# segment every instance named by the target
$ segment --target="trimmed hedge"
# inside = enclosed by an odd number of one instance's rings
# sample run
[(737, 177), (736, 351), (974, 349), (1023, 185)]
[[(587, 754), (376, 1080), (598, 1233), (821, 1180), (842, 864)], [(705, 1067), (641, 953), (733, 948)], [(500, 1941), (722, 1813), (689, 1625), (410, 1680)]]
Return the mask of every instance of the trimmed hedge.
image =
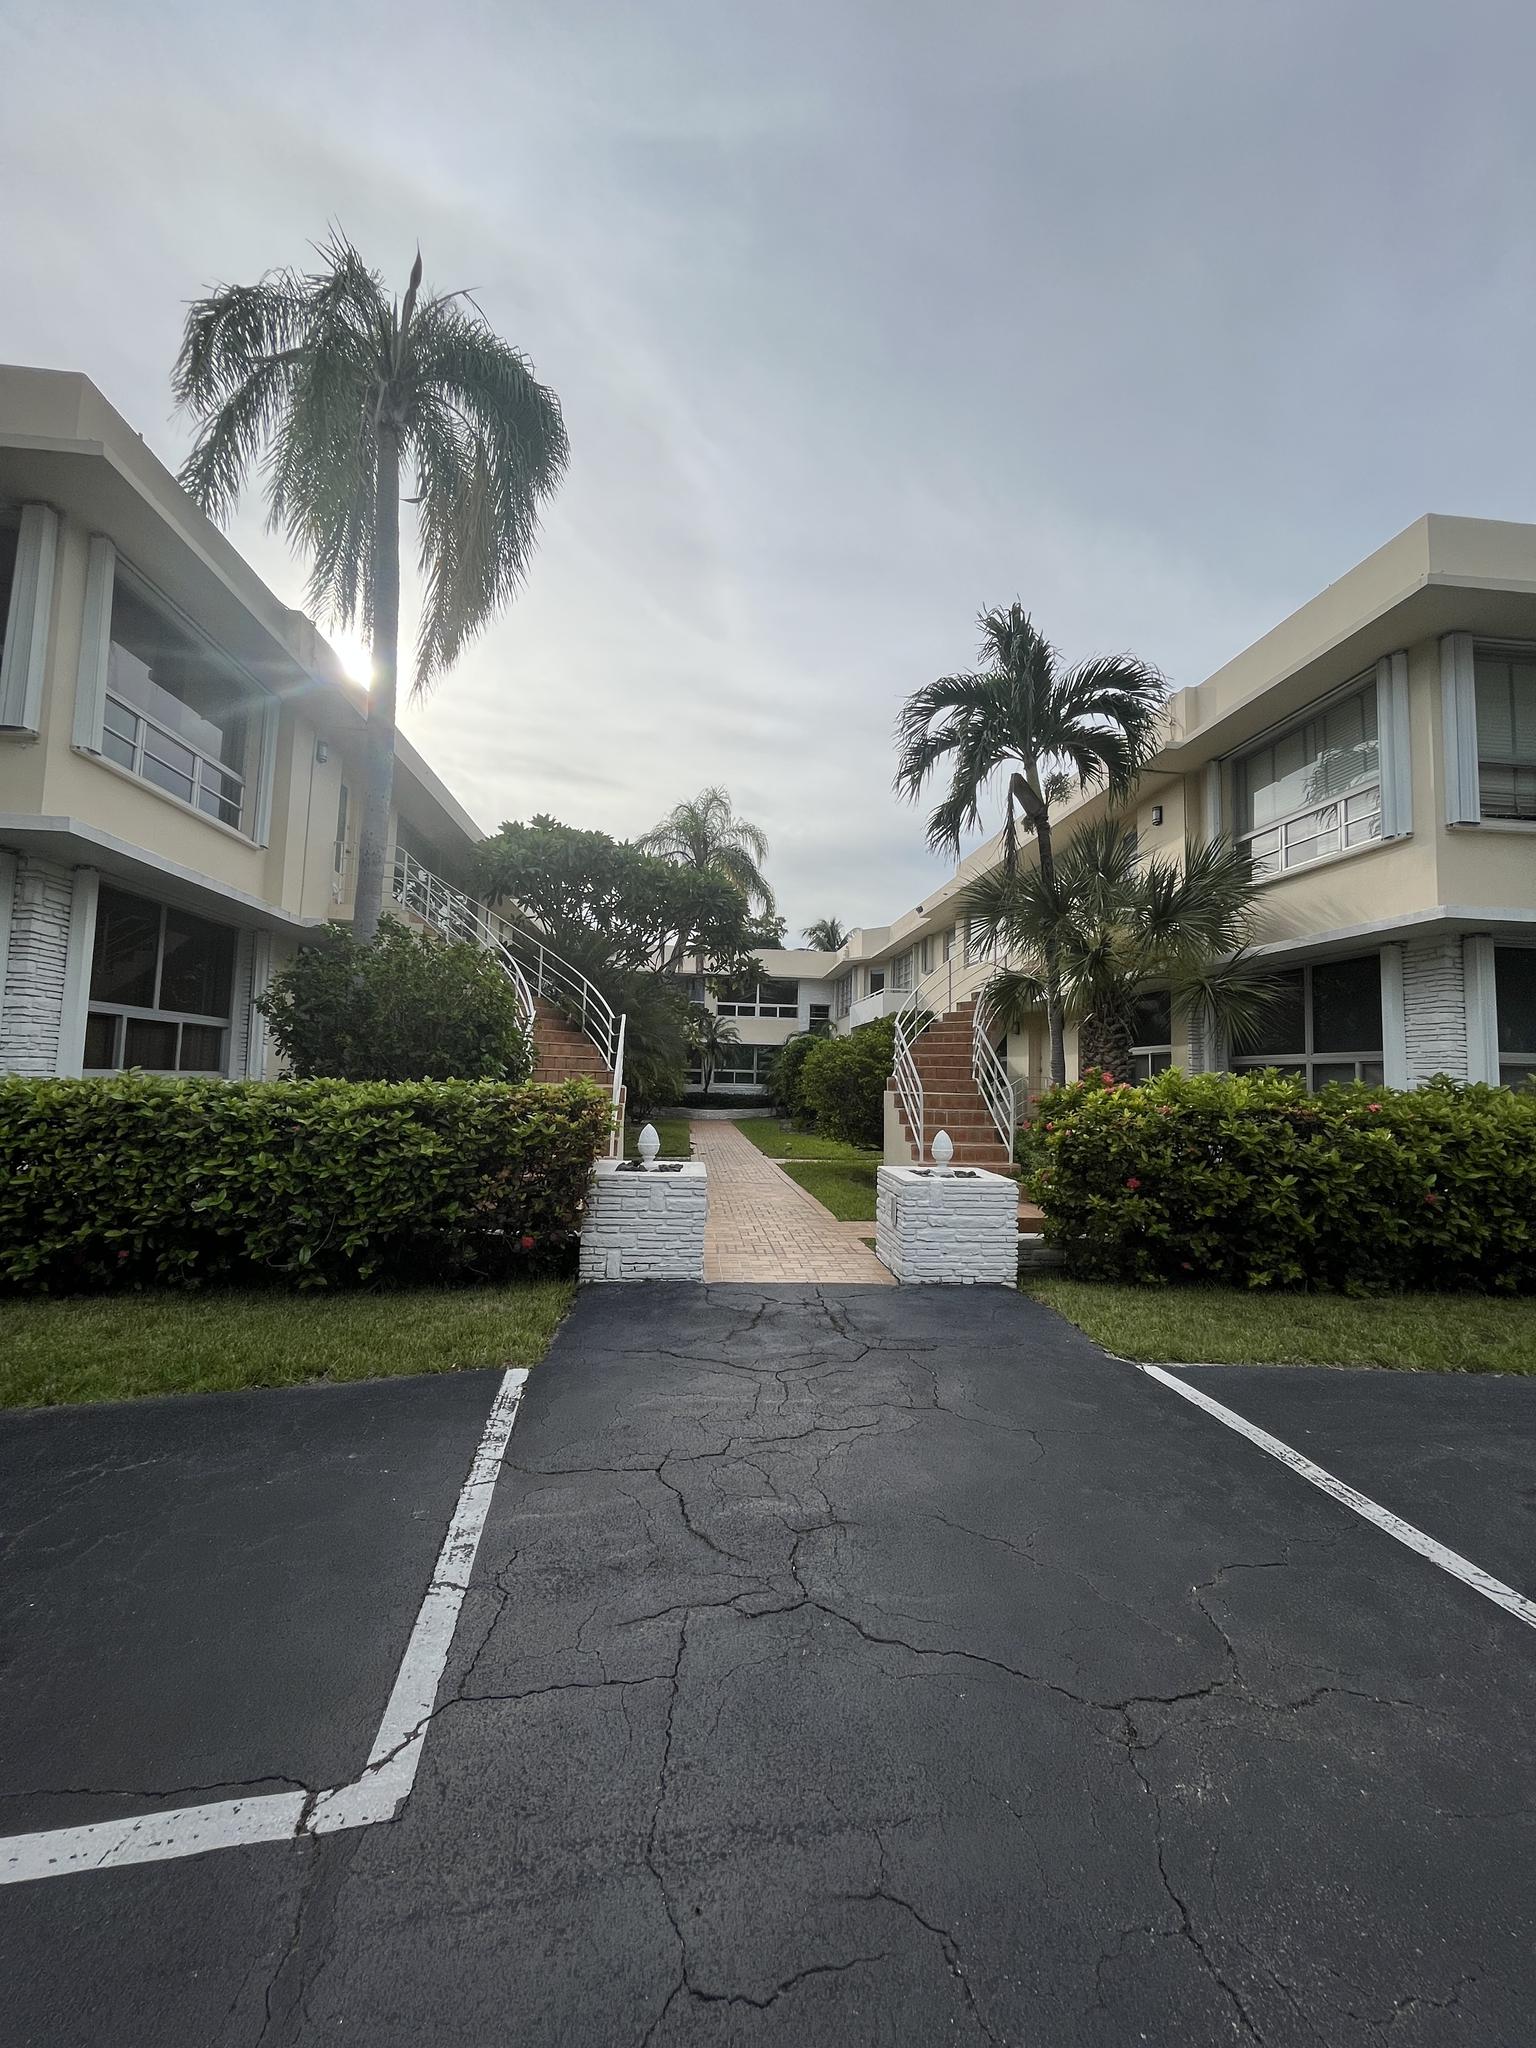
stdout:
[(1522, 1292), (1536, 1288), (1536, 1094), (1438, 1080), (1413, 1092), (1351, 1084), (1308, 1095), (1299, 1081), (1268, 1072), (1186, 1077), (1175, 1069), (1140, 1087), (1117, 1086), (1096, 1074), (1042, 1097), (1028, 1147), (1030, 1190), (1046, 1212), (1046, 1234), (1065, 1254), (1068, 1273), (1086, 1279), (1369, 1292), (1410, 1289)]
[(606, 1140), (610, 1111), (605, 1093), (583, 1080), (548, 1087), (478, 1082), (360, 1083), (327, 1080), (254, 1083), (161, 1079), (132, 1075), (106, 1080), (0, 1080), (0, 1290), (37, 1293), (274, 1280), (301, 1287), (501, 1278), (568, 1259), (595, 1157)]

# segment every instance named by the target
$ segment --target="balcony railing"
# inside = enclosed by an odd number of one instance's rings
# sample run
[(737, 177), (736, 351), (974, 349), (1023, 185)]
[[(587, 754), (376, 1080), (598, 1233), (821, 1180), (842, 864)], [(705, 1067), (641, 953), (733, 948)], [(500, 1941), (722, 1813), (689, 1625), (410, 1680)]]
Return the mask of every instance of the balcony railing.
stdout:
[(244, 778), (220, 762), (198, 751), (177, 735), (110, 693), (105, 699), (102, 751), (107, 758), (230, 827), (239, 831), (244, 805)]
[(1262, 879), (1295, 869), (1331, 854), (1381, 838), (1381, 796), (1379, 783), (1371, 783), (1323, 804), (1307, 807), (1260, 829), (1241, 835), (1252, 856), (1255, 879)]

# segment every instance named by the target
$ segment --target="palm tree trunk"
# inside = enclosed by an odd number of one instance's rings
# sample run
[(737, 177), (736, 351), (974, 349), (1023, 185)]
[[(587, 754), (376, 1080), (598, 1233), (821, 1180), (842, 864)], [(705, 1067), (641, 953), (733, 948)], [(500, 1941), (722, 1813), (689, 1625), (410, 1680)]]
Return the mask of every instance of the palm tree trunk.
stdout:
[[(1054, 936), (1048, 936), (1043, 948), (1046, 984), (1050, 1082), (1053, 1087), (1064, 1086), (1066, 1079), (1063, 1007), (1060, 988), (1059, 951)], [(1041, 875), (1048, 888), (1054, 891), (1056, 874), (1050, 822), (1043, 812), (1035, 821)]]
[(376, 936), (383, 907), (394, 779), (398, 662), (400, 573), (399, 568), (399, 437), (393, 423), (381, 420), (379, 429), (373, 545), (373, 593), (372, 678), (366, 735), (366, 780), (353, 921), (354, 936), (369, 942)]

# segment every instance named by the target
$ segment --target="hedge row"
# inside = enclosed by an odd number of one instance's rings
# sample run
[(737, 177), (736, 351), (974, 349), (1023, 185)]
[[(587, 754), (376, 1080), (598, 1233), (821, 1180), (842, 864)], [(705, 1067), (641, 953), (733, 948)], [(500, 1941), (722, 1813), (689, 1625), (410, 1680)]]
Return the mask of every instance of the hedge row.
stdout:
[(605, 1141), (610, 1113), (605, 1094), (587, 1082), (534, 1086), (478, 1082), (360, 1083), (326, 1080), (236, 1084), (132, 1077), (106, 1080), (0, 1080), (0, 1290), (63, 1292), (269, 1279), (304, 1286), (502, 1277), (568, 1257), (594, 1158)]
[(1029, 1187), (1046, 1212), (1048, 1238), (1063, 1249), (1069, 1273), (1084, 1278), (1161, 1283), (1205, 1282), (1265, 1288), (1306, 1287), (1356, 1292), (1409, 1289), (1521, 1292), (1536, 1289), (1536, 1094), (1439, 1081), (1416, 1091), (1338, 1085), (1309, 1096), (1299, 1082), (1266, 1072), (1186, 1077), (1174, 1070), (1139, 1088), (1117, 1087), (1095, 1074), (1042, 1098), (1031, 1135)]

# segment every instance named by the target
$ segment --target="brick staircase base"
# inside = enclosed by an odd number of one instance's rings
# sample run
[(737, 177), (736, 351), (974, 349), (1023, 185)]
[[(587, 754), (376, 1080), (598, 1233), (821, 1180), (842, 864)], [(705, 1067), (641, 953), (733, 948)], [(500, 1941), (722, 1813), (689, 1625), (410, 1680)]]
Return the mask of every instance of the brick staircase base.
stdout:
[[(925, 1135), (928, 1145), (939, 1130), (947, 1130), (954, 1147), (953, 1162), (1011, 1174), (1015, 1167), (1011, 1153), (1000, 1139), (990, 1113), (977, 1089), (972, 1072), (973, 997), (930, 1025), (914, 1042), (913, 1057), (922, 1086)], [(902, 1132), (914, 1154), (918, 1147), (897, 1093), (895, 1099)]]

